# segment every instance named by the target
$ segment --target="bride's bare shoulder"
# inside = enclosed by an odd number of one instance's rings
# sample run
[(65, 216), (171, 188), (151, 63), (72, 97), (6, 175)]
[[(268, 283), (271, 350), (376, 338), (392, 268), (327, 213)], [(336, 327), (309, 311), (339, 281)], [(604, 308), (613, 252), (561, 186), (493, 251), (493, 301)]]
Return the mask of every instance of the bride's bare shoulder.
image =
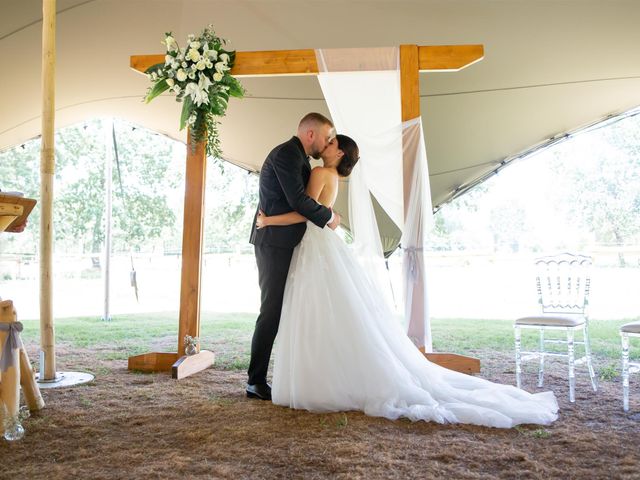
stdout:
[(335, 171), (335, 169), (323, 167), (318, 166), (318, 167), (313, 168), (311, 172), (311, 175), (316, 176), (320, 178), (328, 178), (337, 175)]

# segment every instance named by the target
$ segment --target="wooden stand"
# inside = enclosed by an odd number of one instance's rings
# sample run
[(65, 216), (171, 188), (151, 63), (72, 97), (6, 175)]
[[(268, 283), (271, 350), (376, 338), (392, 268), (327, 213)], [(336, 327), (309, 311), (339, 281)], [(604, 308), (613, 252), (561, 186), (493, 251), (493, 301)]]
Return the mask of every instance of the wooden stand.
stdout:
[(11, 232), (13, 228), (24, 223), (35, 205), (37, 203), (36, 200), (19, 196), (5, 194), (0, 191), (0, 232)]
[[(17, 416), (19, 411), (20, 385), (22, 386), (23, 395), (29, 410), (36, 411), (44, 408), (45, 404), (41, 394), (25, 348), (23, 345), (18, 353), (20, 359), (16, 364), (3, 373), (0, 373), (0, 425), (2, 425), (2, 415), (3, 411), (2, 404), (6, 407), (7, 414), (11, 416)], [(17, 321), (17, 315), (11, 300), (0, 301), (0, 323), (12, 323)], [(8, 332), (0, 331), (0, 354), (2, 354), (2, 348)]]

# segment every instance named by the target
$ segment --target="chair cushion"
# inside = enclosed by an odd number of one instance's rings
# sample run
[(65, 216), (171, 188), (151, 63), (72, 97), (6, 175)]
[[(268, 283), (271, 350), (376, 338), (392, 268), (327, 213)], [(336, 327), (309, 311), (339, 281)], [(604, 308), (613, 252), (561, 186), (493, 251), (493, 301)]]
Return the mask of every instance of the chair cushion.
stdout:
[(631, 333), (636, 333), (640, 334), (640, 322), (631, 322), (620, 327), (620, 331), (622, 332)]
[(524, 317), (516, 320), (515, 325), (531, 325), (568, 327), (577, 326), (584, 324), (585, 320), (584, 316), (580, 315), (545, 314), (544, 315)]

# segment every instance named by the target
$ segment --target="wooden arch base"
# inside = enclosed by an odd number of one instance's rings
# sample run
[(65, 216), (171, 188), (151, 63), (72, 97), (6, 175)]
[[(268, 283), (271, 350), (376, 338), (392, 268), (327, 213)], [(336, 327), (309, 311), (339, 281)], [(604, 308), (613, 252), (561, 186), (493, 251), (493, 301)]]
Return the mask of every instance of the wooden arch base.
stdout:
[(420, 350), (430, 362), (437, 364), (445, 368), (467, 374), (476, 374), (480, 373), (480, 360), (476, 358), (450, 353), (425, 353), (423, 347)]
[(189, 356), (183, 356), (179, 357), (177, 353), (171, 353), (153, 352), (135, 356), (129, 357), (128, 362), (128, 370), (137, 371), (149, 373), (154, 372), (171, 372), (172, 378), (177, 379), (181, 379), (208, 368), (214, 364), (215, 356), (213, 352), (206, 350), (202, 350), (196, 354)]

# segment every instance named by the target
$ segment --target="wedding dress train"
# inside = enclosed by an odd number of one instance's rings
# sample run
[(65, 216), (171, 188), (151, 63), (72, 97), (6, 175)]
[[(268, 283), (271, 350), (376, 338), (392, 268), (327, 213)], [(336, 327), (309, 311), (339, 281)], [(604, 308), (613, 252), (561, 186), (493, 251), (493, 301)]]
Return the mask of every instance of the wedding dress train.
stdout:
[(503, 385), (446, 369), (430, 362), (415, 347), (345, 243), (329, 228), (321, 229), (308, 221), (305, 236), (294, 252), (287, 281), (279, 330), (276, 341), (272, 396), (274, 404), (318, 412), (360, 410), (368, 415), (396, 419), (400, 417), (443, 423), (462, 423), (507, 428), (526, 423), (547, 425), (557, 418), (558, 405), (552, 392), (532, 394), (513, 386)]

